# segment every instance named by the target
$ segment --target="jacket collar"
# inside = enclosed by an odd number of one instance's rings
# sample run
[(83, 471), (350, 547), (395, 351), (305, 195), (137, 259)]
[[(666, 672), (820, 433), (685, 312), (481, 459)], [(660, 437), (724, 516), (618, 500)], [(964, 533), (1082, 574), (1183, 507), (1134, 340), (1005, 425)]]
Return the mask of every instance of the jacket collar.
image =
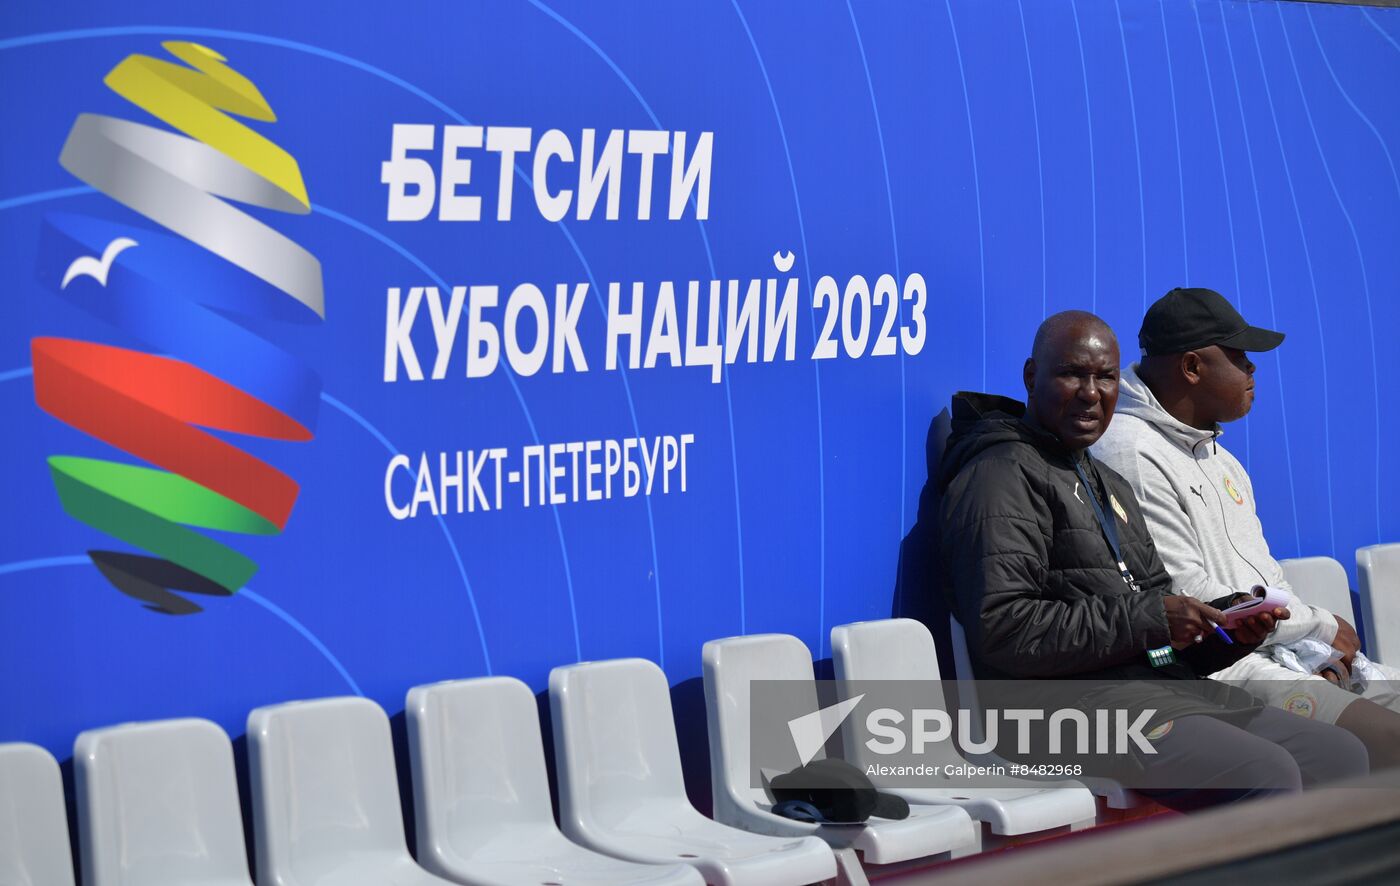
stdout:
[(1062, 458), (1070, 464), (1089, 458), (1089, 450), (1071, 452), (1051, 433), (1032, 424), (1026, 417), (1026, 406), (1019, 401), (996, 395), (961, 391), (954, 395), (951, 411), (951, 431), (937, 463), (937, 489), (942, 492), (966, 463), (982, 450), (1002, 444), (1026, 445), (1048, 456)]
[(1155, 427), (1167, 438), (1188, 451), (1192, 451), (1200, 443), (1218, 438), (1224, 431), (1217, 424), (1213, 430), (1201, 430), (1178, 420), (1163, 407), (1150, 389), (1138, 374), (1139, 364), (1135, 362), (1120, 372), (1119, 397), (1116, 409), (1117, 414), (1133, 416)]

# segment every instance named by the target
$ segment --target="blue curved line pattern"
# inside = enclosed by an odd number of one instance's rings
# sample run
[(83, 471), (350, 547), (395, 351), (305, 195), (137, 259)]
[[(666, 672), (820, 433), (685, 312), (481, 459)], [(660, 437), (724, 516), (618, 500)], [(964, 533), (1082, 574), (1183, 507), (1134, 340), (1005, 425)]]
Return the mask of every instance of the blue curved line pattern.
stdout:
[[(1385, 139), (1370, 119), (1354, 101), (1337, 76), (1315, 26), (1310, 10), (1304, 10), (1320, 54), (1330, 76), (1342, 97), (1375, 137), (1386, 158), (1398, 195), (1400, 195), (1400, 176), (1397, 171), (1392, 154)], [(1400, 45), (1391, 40), (1393, 46), (1400, 52)]]
[[(323, 391), (320, 400), (340, 412), (360, 427), (378, 442), (393, 456), (401, 454), (400, 450), (376, 427), (356, 411), (338, 399)], [(455, 555), (456, 549), (449, 535), (448, 540)], [(459, 568), (462, 561), (458, 558)], [(467, 578), (463, 575), (464, 583)]]
[(85, 185), (74, 187), (40, 192), (18, 196), (0, 201), (0, 211), (46, 201), (80, 195), (92, 192), (94, 189)]
[(79, 29), (31, 34), (0, 40), (0, 51), (74, 40), (129, 36), (166, 35), (226, 39), (265, 45), (302, 52), (340, 63), (373, 75), (409, 92), (465, 125), (460, 115), (436, 98), (410, 83), (377, 67), (334, 51), (297, 41), (249, 32), (203, 27), (138, 25)]
[(1074, 23), (1080, 62), (1085, 101), (1086, 123), (1088, 138), (1088, 160), (1090, 176), (1091, 242), (1091, 311), (1097, 312), (1097, 286), (1098, 272), (1097, 249), (1097, 196), (1093, 130), (1088, 75), (1076, 0), (1070, 0), (1070, 6)]
[[(312, 206), (313, 212), (340, 222), (368, 236), (393, 250), (437, 283), (444, 291), (450, 289), (447, 283), (422, 261), (395, 241), (375, 229), (341, 213), (317, 204)], [(459, 552), (443, 518), (438, 514), (436, 518), (448, 542), (467, 591), (468, 599), (476, 624), (488, 675), (492, 673), (489, 654), (475, 598), (465, 572)], [(573, 626), (576, 660), (582, 660), (581, 646), (568, 555), (558, 509), (551, 507), (563, 561)], [(530, 412), (513, 374), (503, 365), (507, 378), (519, 402), (534, 442), (539, 445), (540, 439)], [(338, 401), (323, 396), (323, 400), (350, 415), (368, 429), (368, 422)], [(399, 451), (380, 434), (373, 432), (393, 455)]]
[[(464, 586), (479, 638), (485, 670), (489, 676), (493, 673), (486, 637), (473, 591), (457, 547), (441, 515), (435, 515), (446, 539)], [(374, 238), (392, 249), (435, 280), (440, 287), (447, 288), (445, 283), (427, 266), (397, 243), (357, 221), (326, 207), (315, 205), (313, 212), (343, 223)], [(19, 206), (90, 193), (93, 189), (85, 187), (30, 194), (4, 201), (7, 206)], [(322, 400), (349, 416), (375, 437), (394, 455), (399, 451), (375, 428), (346, 405), (322, 392)], [(32, 375), (32, 367), (24, 367), (0, 374), (0, 383), (14, 379)], [(555, 520), (567, 573), (567, 552), (564, 548), (562, 529), (555, 509)], [(575, 622), (575, 646), (580, 646)], [(529, 414), (526, 408), (526, 417), (529, 422)], [(537, 434), (534, 441), (540, 442)], [(525, 408), (522, 396), (521, 405)]]
[(1176, 150), (1179, 185), (1183, 256), (1183, 285), (1190, 285), (1189, 260), (1189, 239), (1187, 233), (1186, 202), (1179, 122), (1174, 81), (1173, 67), (1171, 62), (1172, 52), (1167, 32), (1167, 23), (1165, 9), (1165, 0), (1159, 0), (1159, 8), (1162, 25), (1163, 42), (1166, 48), (1166, 64)]
[(1213, 117), (1219, 159), (1222, 176), (1224, 201), (1227, 215), (1227, 226), (1230, 236), (1232, 258), (1234, 274), (1235, 292), (1240, 292), (1239, 264), (1234, 229), (1232, 207), (1228, 183), (1228, 173), (1224, 156), (1220, 120), (1215, 99), (1211, 69), (1198, 8), (1193, 3), (1192, 10), (1195, 18), (1206, 78), (1207, 92)]
[(1137, 117), (1132, 74), (1126, 39), (1126, 34), (1119, 0), (1114, 0), (1115, 10), (1119, 31), (1125, 70), (1125, 78), (1128, 94), (1130, 115), (1133, 131), (1133, 141), (1137, 175), (1138, 198), (1140, 217), (1140, 238), (1142, 261), (1142, 310), (1146, 311), (1148, 298), (1146, 220), (1139, 126)]
[(1017, 0), (1017, 6), (1025, 52), (1034, 128), (1038, 184), (1038, 194), (1040, 221), (1040, 245), (1042, 288), (1042, 319), (1048, 316), (1048, 286), (1043, 163), (1036, 87), (1022, 0)]
[[(811, 271), (799, 192), (791, 153), (777, 99), (763, 59), (753, 34), (737, 0), (730, 1), (746, 34), (763, 78), (775, 116), (786, 160), (794, 196), (804, 268), (808, 291), (812, 289)], [(825, 519), (824, 438), (821, 403), (820, 366), (819, 361), (813, 361), (817, 430), (819, 525), (819, 600), (818, 657), (823, 659), (827, 642), (824, 625), (825, 609)], [(811, 307), (809, 314), (814, 340), (816, 335), (815, 307)]]
[[(294, 617), (271, 601), (245, 587), (233, 596), (237, 598), (245, 598), (261, 607), (281, 620), (311, 644), (345, 681), (355, 695), (364, 697), (360, 687), (340, 661), (318, 637)], [(91, 559), (85, 555), (75, 555), (32, 559), (0, 565), (0, 576), (47, 568), (91, 565)]]
[[(728, 420), (734, 493), (738, 567), (738, 583), (740, 634), (746, 633), (746, 608), (742, 522), (741, 518), (739, 472), (730, 383), (730, 369), (726, 363), (721, 368)], [(659, 119), (633, 82), (598, 44), (571, 22), (538, 0), (528, 0), (531, 4), (557, 22), (587, 46), (611, 69), (637, 100), (658, 131), (664, 129)], [(653, 571), (658, 632), (659, 664), (664, 668), (664, 635), (662, 629), (662, 601), (660, 574), (650, 500), (645, 501), (652, 542)], [(696, 221), (712, 279), (718, 278), (708, 237), (703, 221), (699, 219), (695, 198), (691, 195), (689, 204), (696, 215)], [(640, 436), (640, 432), (625, 369), (619, 364), (635, 432)], [(601, 295), (590, 268), (588, 272), (592, 289), (600, 309), (606, 312)], [(572, 235), (566, 231), (566, 237), (573, 243)]]
[[(1379, 374), (1372, 307), (1368, 276), (1357, 229), (1345, 204), (1330, 169), (1305, 95), (1303, 95), (1304, 110), (1330, 186), (1349, 228), (1356, 250), (1362, 278), (1367, 314), (1366, 324), (1371, 352), (1374, 414), (1376, 426), (1375, 443), (1376, 448), (1374, 470), (1375, 481), (1373, 485), (1377, 543), (1382, 542), (1381, 497), (1382, 441), (1379, 405), (1381, 396), (1379, 388)], [(1332, 81), (1347, 103), (1376, 137), (1385, 155), (1398, 191), (1400, 186), (1389, 150), (1380, 134), (1342, 86), (1333, 69), (1314, 25), (1310, 10), (1304, 10), (1315, 41)], [(1293, 58), (1291, 42), (1281, 20), (1281, 25), (1292, 64)], [(1301, 95), (1303, 86), (1296, 64), (1292, 65)]]
[[(1273, 291), (1268, 245), (1248, 124), (1224, 6), (1220, 5), (1221, 28), (1225, 41), (1240, 119), (1244, 145), (1244, 152), (1248, 167), (1264, 261), (1265, 286), (1270, 310), (1271, 326), (1277, 328), (1277, 314)], [(1293, 466), (1282, 361), (1277, 351), (1270, 354), (1275, 364), (1275, 372), (1279, 386), (1279, 400), (1282, 422), (1282, 435), (1288, 480), (1289, 497), (1295, 537), (1295, 556), (1301, 555), (1302, 549)]]
[[(881, 121), (872, 78), (860, 31), (851, 2), (847, 0), (847, 7), (865, 75), (875, 122), (883, 169), (889, 214), (896, 280), (904, 280), (900, 270), (898, 241), (890, 175), (888, 165)], [(907, 438), (907, 420), (905, 355), (903, 347), (897, 349), (900, 371), (900, 470), (899, 493), (899, 533), (902, 538), (906, 530)], [(902, 601), (903, 588), (902, 581), (896, 583), (896, 612), (903, 612)], [(902, 298), (896, 295), (896, 313), (902, 328)]]
[(1358, 10), (1371, 26), (1398, 51), (1400, 51), (1400, 44), (1384, 29), (1372, 18), (1368, 10), (1363, 7)]
[[(655, 525), (650, 497), (643, 497), (647, 520), (652, 559), (652, 574), (655, 591), (658, 646), (658, 665), (665, 669), (664, 641), (660, 588), (660, 574)], [(591, 267), (568, 228), (559, 222), (559, 229), (577, 256), (583, 268), (596, 304), (601, 312), (607, 313), (600, 290)], [(618, 368), (634, 432), (640, 437), (639, 423), (626, 368), (619, 361)], [(731, 435), (732, 431), (732, 417), (731, 413)]]
[[(1192, 11), (1195, 19), (1204, 65), (1207, 89), (1214, 126), (1222, 179), (1222, 188), (1226, 213), (1227, 229), (1229, 233), (1234, 279), (1234, 291), (1236, 299), (1241, 299), (1242, 293), (1239, 264), (1227, 167), (1223, 150), (1223, 140), (1215, 96), (1210, 64), (1198, 7), (1192, 3)], [(1251, 446), (1250, 424), (1246, 415), (1244, 422), (1245, 438), (1245, 465), (1247, 470), (1250, 462)]]
[(1329, 392), (1325, 339), (1318, 290), (1304, 223), (1302, 217), (1287, 157), (1287, 152), (1278, 119), (1256, 25), (1251, 9), (1246, 6), (1245, 15), (1249, 21), (1262, 76), (1262, 80), (1278, 145), (1290, 196), (1299, 228), (1304, 257), (1313, 294), (1316, 322), (1318, 328), (1322, 381), (1322, 406), (1321, 415), (1323, 431), (1324, 452), (1323, 456), (1327, 495), (1327, 511), (1331, 554), (1335, 559), (1336, 553), (1335, 524), (1333, 513), (1332, 468), (1330, 449), (1330, 426), (1327, 419), (1330, 415)]
[(0, 576), (27, 571), (47, 568), (90, 565), (92, 561), (87, 555), (74, 555), (43, 558), (12, 562), (7, 564), (0, 564)]
[(981, 386), (985, 390), (987, 379), (987, 322), (986, 299), (986, 273), (983, 217), (974, 127), (966, 75), (954, 18), (950, 0), (944, 0), (959, 71), (968, 130), (976, 209), (978, 224), (979, 264), (981, 291)]
[(357, 683), (338, 659), (324, 644), (320, 639), (300, 622), (276, 604), (256, 593), (250, 588), (245, 587), (236, 596), (245, 598), (255, 603), (281, 620), (303, 637), (331, 664), (350, 687), (355, 695), (363, 698), (363, 693)]
[[(649, 118), (658, 129), (662, 129), (659, 119), (633, 82), (604, 50), (589, 36), (570, 21), (538, 0), (526, 0), (531, 4), (563, 27), (587, 46), (609, 67), (637, 100)], [(697, 216), (695, 220), (703, 243), (712, 275), (715, 267), (710, 245), (703, 221)], [(690, 199), (690, 206), (695, 210), (695, 203), (693, 195)]]
[[(492, 675), (493, 671), (485, 632), (473, 589), (467, 575), (462, 557), (441, 513), (433, 515), (447, 543), (466, 592), (469, 606), (479, 639), (485, 669), (488, 676)], [(359, 425), (384, 446), (391, 456), (400, 454), (400, 450), (395, 446), (371, 423), (352, 408), (323, 391), (321, 395), (321, 400), (346, 416)]]

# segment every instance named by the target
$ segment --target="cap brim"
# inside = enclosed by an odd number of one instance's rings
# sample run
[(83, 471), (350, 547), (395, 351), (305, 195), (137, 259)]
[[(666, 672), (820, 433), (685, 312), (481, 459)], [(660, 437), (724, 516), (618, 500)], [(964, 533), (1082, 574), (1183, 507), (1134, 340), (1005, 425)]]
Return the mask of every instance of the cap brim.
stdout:
[(1264, 352), (1272, 350), (1280, 345), (1286, 337), (1284, 333), (1251, 326), (1218, 342), (1217, 345), (1249, 352)]
[(902, 820), (908, 817), (910, 810), (909, 804), (903, 798), (883, 792), (876, 792), (876, 806), (870, 815), (886, 819)]

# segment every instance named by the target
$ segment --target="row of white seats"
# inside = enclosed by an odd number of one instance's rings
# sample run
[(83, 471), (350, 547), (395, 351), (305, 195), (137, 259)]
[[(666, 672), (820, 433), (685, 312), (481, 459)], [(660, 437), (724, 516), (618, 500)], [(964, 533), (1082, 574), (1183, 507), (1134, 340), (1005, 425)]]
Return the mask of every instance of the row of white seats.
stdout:
[[(1079, 786), (898, 791), (912, 804), (910, 818), (857, 827), (816, 825), (774, 816), (764, 792), (749, 785), (749, 684), (754, 679), (804, 680), (815, 689), (810, 651), (794, 636), (761, 634), (706, 643), (704, 663), (716, 821), (699, 814), (686, 798), (666, 676), (655, 664), (637, 658), (556, 667), (550, 676), (550, 695), (563, 834), (554, 823), (534, 696), (522, 682), (500, 676), (415, 687), (407, 697), (407, 722), (416, 819), (417, 863), (407, 853), (388, 719), (379, 705), (361, 698), (335, 698), (260, 707), (247, 718), (257, 882), (284, 885), (526, 884), (807, 883), (835, 878), (858, 883), (865, 879), (855, 851), (873, 865), (975, 853), (989, 839), (1091, 825), (1096, 811), (1093, 795)], [(89, 886), (248, 885), (248, 872), (231, 744), (217, 724), (188, 719), (123, 725), (84, 732), (74, 744), (80, 855)], [(35, 745), (0, 745), (0, 884), (67, 886), (73, 883), (59, 772), (53, 758)], [(831, 632), (838, 679), (938, 679), (933, 639), (917, 621), (892, 620), (841, 626)]]
[[(629, 829), (639, 822), (732, 850), (733, 831), (696, 813), (684, 798), (664, 676), (650, 663), (634, 660), (561, 667), (550, 680), (561, 773), (578, 773), (583, 785), (561, 776), (561, 812), (572, 843), (553, 824), (533, 697), (524, 685), (504, 677), (415, 688), (408, 702), (420, 857), (428, 869), (461, 882), (515, 883), (696, 882), (695, 870), (712, 882), (769, 881), (752, 857), (670, 851), (679, 847)], [(377, 705), (357, 699), (331, 699), (258, 709), (249, 719), (261, 880), (300, 883), (320, 865), (348, 872), (358, 882), (429, 882), (405, 852), (386, 720)], [(83, 857), (92, 883), (248, 882), (228, 737), (204, 720), (125, 725), (83, 734), (76, 747)], [(943, 791), (893, 789), (914, 804), (911, 819), (860, 828), (821, 828), (774, 816), (762, 791), (748, 785), (748, 689), (751, 679), (812, 679), (810, 654), (795, 637), (768, 635), (711, 642), (704, 651), (716, 819), (762, 834), (823, 838), (837, 849), (855, 847), (871, 864), (969, 849), (966, 809), (993, 838), (1082, 824), (1093, 813), (1081, 791), (1038, 787)], [(71, 884), (61, 787), (53, 758), (33, 745), (0, 746), (0, 884)], [(838, 677), (845, 679), (938, 679), (931, 637), (913, 622), (889, 621), (838, 627), (831, 634)], [(1383, 639), (1400, 640), (1400, 544), (1360, 549), (1357, 556), (1369, 646), (1377, 660), (1398, 657)], [(1334, 559), (1316, 557), (1284, 561), (1285, 576), (1306, 600), (1354, 617), (1345, 571)], [(654, 863), (675, 856), (690, 866), (635, 869), (615, 858)], [(779, 851), (781, 881), (797, 875)], [(287, 876), (274, 862), (281, 856), (298, 876)], [(636, 762), (645, 761), (646, 779), (637, 780)], [(572, 799), (592, 797), (576, 809)]]
[[(1360, 620), (1364, 627), (1367, 656), (1374, 661), (1400, 666), (1400, 542), (1362, 547), (1356, 551)], [(1358, 621), (1347, 576), (1341, 564), (1331, 557), (1309, 557), (1281, 561), (1288, 582), (1303, 601), (1343, 616), (1354, 623)]]
[[(387, 719), (379, 707), (363, 699), (329, 699), (260, 708), (248, 720), (259, 881), (266, 883), (493, 883), (564, 883), (807, 882), (831, 874), (833, 847), (847, 880), (860, 877), (849, 861), (852, 848), (873, 864), (976, 851), (982, 840), (1085, 825), (1094, 819), (1093, 797), (1081, 788), (891, 789), (911, 802), (911, 818), (859, 828), (814, 826), (773, 815), (763, 791), (749, 784), (749, 684), (754, 679), (813, 680), (811, 654), (799, 640), (782, 634), (714, 640), (703, 650), (716, 822), (699, 815), (685, 798), (665, 677), (652, 663), (631, 659), (556, 668), (550, 686), (565, 837), (554, 824), (533, 695), (523, 683), (503, 677), (414, 688), (407, 699), (410, 748), (422, 870), (406, 853)], [(208, 721), (180, 719), (84, 732), (75, 747), (81, 851), (90, 884), (248, 883), (231, 748), (223, 731)], [(0, 884), (72, 884), (61, 784), (53, 757), (35, 746), (0, 745)], [(935, 680), (939, 677), (931, 637), (917, 622), (892, 620), (836, 627), (831, 639), (838, 680)], [(1357, 555), (1369, 649), (1382, 661), (1400, 637), (1400, 544), (1361, 549)], [(1345, 572), (1334, 559), (1317, 557), (1284, 561), (1285, 575), (1305, 600), (1353, 616)], [(1094, 786), (1114, 806), (1132, 805), (1112, 784)]]
[[(805, 646), (793, 636), (769, 635), (714, 641), (705, 646), (704, 658), (716, 817), (739, 826), (763, 828), (762, 793), (747, 786), (748, 681), (759, 679), (812, 680), (811, 659)], [(1092, 800), (1083, 791), (1030, 785), (1024, 788), (949, 789), (945, 790), (890, 788), (913, 804), (960, 805), (985, 825), (988, 837), (1014, 836), (1091, 823), (1066, 814), (1072, 809), (1092, 820)], [(918, 623), (898, 619), (835, 627), (830, 635), (837, 680), (940, 680), (932, 636)], [(1363, 620), (1372, 660), (1400, 661), (1400, 544), (1390, 543), (1357, 549)], [(1282, 560), (1283, 574), (1302, 599), (1357, 622), (1346, 572), (1339, 562), (1326, 556)], [(1111, 809), (1131, 809), (1144, 803), (1139, 796), (1109, 778), (1084, 778), (1083, 783)], [(957, 680), (972, 681), (974, 677), (961, 628), (954, 619), (951, 624)], [(952, 764), (963, 762), (950, 747), (939, 745), (927, 763)], [(877, 761), (866, 757), (863, 744), (849, 743), (852, 761), (862, 766)], [(975, 696), (975, 684), (963, 683), (962, 692)], [(729, 660), (727, 683), (720, 661)], [(964, 700), (975, 706), (975, 697)]]

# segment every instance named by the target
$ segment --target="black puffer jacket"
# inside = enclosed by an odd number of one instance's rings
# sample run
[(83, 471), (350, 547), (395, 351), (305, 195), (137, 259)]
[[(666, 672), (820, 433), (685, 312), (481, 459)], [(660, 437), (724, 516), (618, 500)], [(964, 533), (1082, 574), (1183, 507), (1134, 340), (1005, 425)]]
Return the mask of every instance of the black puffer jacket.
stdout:
[[(954, 398), (952, 432), (940, 463), (938, 486), (941, 493), (939, 542), (943, 587), (949, 606), (964, 627), (975, 671), (980, 678), (1196, 679), (1234, 662), (1253, 647), (1227, 644), (1213, 634), (1202, 643), (1179, 652), (1179, 662), (1156, 669), (1148, 663), (1146, 651), (1171, 643), (1162, 597), (1171, 592), (1171, 580), (1156, 551), (1130, 486), (1115, 472), (1082, 453), (1072, 456), (1053, 436), (1022, 421), (1024, 405), (1004, 397), (961, 393)], [(1087, 477), (1116, 500), (1127, 520), (1104, 511), (1118, 522), (1119, 541), (1126, 563), (1142, 589), (1133, 591), (1122, 578), (1071, 458), (1080, 458)]]

